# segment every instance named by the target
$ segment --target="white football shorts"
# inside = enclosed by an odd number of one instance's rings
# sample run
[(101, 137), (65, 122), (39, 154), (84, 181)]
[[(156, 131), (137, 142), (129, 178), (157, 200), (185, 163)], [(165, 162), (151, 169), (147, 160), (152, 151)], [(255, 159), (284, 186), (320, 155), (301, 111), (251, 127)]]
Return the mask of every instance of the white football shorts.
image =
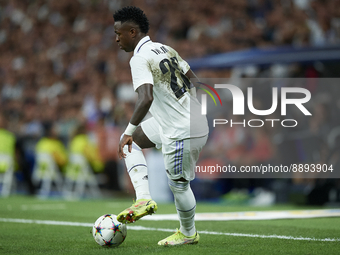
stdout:
[(169, 179), (174, 180), (178, 179), (183, 178), (189, 181), (193, 180), (195, 177), (195, 167), (201, 151), (207, 140), (208, 135), (201, 137), (193, 138), (189, 138), (181, 140), (176, 140), (165, 137), (162, 133), (162, 129), (156, 120), (152, 117), (141, 123), (141, 127), (144, 133), (148, 138), (152, 142), (155, 144), (157, 149), (162, 148), (162, 151), (167, 175)]

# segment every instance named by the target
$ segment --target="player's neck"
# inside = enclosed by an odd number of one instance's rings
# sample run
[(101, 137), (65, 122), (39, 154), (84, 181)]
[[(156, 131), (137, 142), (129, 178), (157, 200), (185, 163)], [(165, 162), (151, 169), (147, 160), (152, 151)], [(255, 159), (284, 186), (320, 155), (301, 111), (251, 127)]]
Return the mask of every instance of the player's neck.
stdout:
[(140, 41), (141, 40), (146, 36), (147, 36), (147, 34), (141, 33), (139, 33), (135, 38), (134, 50)]

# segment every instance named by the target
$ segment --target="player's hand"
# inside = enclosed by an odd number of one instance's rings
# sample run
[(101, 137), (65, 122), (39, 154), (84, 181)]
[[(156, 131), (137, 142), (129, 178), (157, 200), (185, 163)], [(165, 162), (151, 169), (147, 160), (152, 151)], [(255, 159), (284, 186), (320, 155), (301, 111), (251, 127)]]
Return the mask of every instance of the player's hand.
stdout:
[(131, 136), (124, 134), (124, 135), (120, 141), (119, 145), (118, 152), (119, 159), (125, 158), (126, 156), (126, 155), (123, 150), (124, 146), (127, 145), (128, 145), (128, 150), (131, 154), (132, 147), (132, 143), (133, 141), (132, 136)]

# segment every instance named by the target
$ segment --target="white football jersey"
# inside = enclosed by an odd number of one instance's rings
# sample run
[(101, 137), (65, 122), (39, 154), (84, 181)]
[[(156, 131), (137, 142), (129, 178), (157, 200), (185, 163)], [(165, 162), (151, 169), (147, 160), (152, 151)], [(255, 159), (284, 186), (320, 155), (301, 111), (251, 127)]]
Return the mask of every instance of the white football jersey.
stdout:
[(206, 117), (201, 114), (201, 106), (196, 97), (196, 91), (185, 74), (190, 68), (187, 62), (183, 60), (175, 50), (168, 46), (160, 43), (152, 42), (148, 35), (140, 40), (135, 49), (134, 54), (130, 61), (134, 90), (145, 83), (153, 84), (153, 94), (154, 100), (150, 108), (150, 112), (160, 125), (162, 129), (161, 131), (164, 136), (171, 139), (183, 139), (193, 137), (200, 137), (208, 134), (208, 126)]

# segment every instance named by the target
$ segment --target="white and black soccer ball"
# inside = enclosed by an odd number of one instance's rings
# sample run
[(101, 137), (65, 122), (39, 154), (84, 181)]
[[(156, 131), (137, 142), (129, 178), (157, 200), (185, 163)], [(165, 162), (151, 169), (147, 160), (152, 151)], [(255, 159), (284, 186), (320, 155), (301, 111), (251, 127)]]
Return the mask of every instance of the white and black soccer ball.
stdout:
[(106, 247), (116, 247), (118, 246), (124, 241), (127, 234), (127, 230), (126, 225), (119, 222), (114, 214), (105, 214), (107, 215), (100, 216), (95, 222), (92, 230), (92, 234), (96, 242), (100, 245)]

